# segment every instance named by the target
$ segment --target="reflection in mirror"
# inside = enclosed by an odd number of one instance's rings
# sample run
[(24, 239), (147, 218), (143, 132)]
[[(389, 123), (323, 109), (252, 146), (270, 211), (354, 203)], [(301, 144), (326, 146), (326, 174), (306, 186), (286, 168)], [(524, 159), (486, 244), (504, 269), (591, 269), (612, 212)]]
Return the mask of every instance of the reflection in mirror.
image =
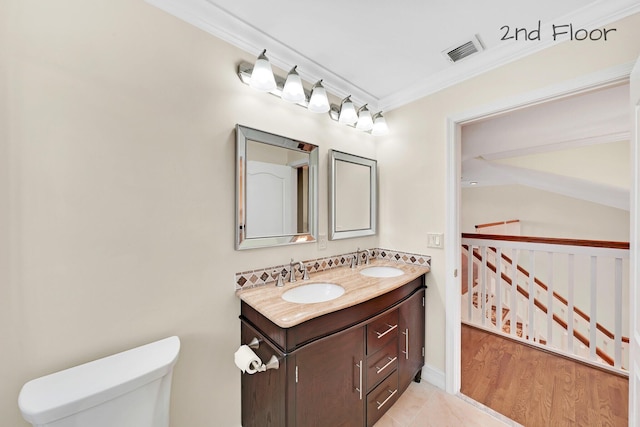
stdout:
[(329, 208), (330, 212), (329, 225), (329, 236), (331, 240), (373, 235), (376, 233), (377, 192), (377, 161), (333, 150), (329, 150)]
[(243, 126), (236, 125), (236, 249), (247, 249), (315, 241), (317, 225), (317, 180), (318, 146), (294, 140)]

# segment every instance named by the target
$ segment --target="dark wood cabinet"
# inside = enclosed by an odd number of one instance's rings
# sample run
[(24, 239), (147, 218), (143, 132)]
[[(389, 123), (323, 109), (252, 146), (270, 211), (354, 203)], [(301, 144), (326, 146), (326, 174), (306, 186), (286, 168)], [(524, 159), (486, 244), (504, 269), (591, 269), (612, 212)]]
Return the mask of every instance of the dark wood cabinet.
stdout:
[(364, 373), (362, 369), (364, 358), (364, 327), (359, 327), (327, 338), (304, 347), (292, 357), (296, 366), (295, 382), (296, 426), (313, 426), (317, 427), (334, 426), (362, 426), (365, 414), (362, 402), (364, 394)]
[(273, 354), (277, 356), (280, 364), (279, 369), (271, 369), (254, 375), (242, 374), (241, 388), (242, 410), (242, 427), (280, 427), (288, 425), (295, 425), (287, 422), (287, 401), (291, 399), (287, 392), (287, 376), (289, 361), (279, 349), (275, 346), (258, 331), (249, 324), (242, 322), (241, 331), (241, 342), (247, 344), (251, 342), (253, 338), (258, 338), (260, 345), (254, 351), (261, 360), (266, 361), (270, 359)]
[(400, 350), (398, 367), (400, 392), (405, 391), (413, 379), (419, 382), (421, 378), (421, 370), (424, 365), (425, 343), (425, 289), (420, 289), (405, 301), (401, 303), (398, 309), (399, 313), (399, 324)]
[(279, 369), (242, 375), (242, 426), (314, 427), (335, 426), (372, 426), (393, 404), (414, 378), (418, 378), (424, 362), (424, 298), (425, 294), (424, 275), (392, 291), (354, 306), (318, 317), (289, 328), (280, 328), (247, 304), (241, 303), (241, 335), (243, 345), (257, 337), (261, 344), (255, 352), (266, 363), (274, 354), (281, 360)]

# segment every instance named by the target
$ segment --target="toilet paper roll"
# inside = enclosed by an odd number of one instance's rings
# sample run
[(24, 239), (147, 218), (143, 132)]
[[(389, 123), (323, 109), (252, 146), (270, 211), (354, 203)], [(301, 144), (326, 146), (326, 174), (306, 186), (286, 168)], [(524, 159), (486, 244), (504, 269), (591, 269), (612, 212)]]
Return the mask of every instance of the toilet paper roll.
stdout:
[(241, 345), (234, 355), (234, 360), (237, 367), (244, 373), (253, 374), (257, 372), (262, 365), (261, 359), (255, 354), (251, 348), (246, 345)]

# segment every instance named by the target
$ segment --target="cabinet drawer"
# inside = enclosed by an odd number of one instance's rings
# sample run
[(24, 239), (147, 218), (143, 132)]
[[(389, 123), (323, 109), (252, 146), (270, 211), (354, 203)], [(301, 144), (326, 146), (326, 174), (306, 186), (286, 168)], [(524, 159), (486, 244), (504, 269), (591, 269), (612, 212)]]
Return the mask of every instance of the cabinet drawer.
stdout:
[(392, 311), (367, 325), (367, 355), (370, 355), (379, 350), (392, 341), (397, 342), (398, 338), (398, 320), (399, 322), (398, 310), (392, 310)]
[(367, 392), (373, 388), (381, 381), (397, 368), (398, 364), (398, 345), (397, 341), (391, 341), (384, 348), (374, 354), (367, 357)]
[(394, 372), (371, 392), (367, 395), (367, 426), (369, 427), (374, 425), (380, 418), (398, 399), (398, 379), (397, 372)]

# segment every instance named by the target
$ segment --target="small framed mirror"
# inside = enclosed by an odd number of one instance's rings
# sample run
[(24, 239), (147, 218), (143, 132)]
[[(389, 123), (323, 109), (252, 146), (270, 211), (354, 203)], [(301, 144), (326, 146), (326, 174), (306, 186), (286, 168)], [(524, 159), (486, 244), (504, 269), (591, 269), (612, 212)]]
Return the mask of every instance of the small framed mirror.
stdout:
[(236, 125), (236, 211), (235, 248), (239, 250), (302, 243), (314, 242), (317, 238), (318, 204), (318, 146), (240, 125)]
[(333, 240), (365, 236), (376, 234), (377, 224), (377, 164), (376, 160), (366, 158), (334, 150), (329, 150), (329, 238)]

